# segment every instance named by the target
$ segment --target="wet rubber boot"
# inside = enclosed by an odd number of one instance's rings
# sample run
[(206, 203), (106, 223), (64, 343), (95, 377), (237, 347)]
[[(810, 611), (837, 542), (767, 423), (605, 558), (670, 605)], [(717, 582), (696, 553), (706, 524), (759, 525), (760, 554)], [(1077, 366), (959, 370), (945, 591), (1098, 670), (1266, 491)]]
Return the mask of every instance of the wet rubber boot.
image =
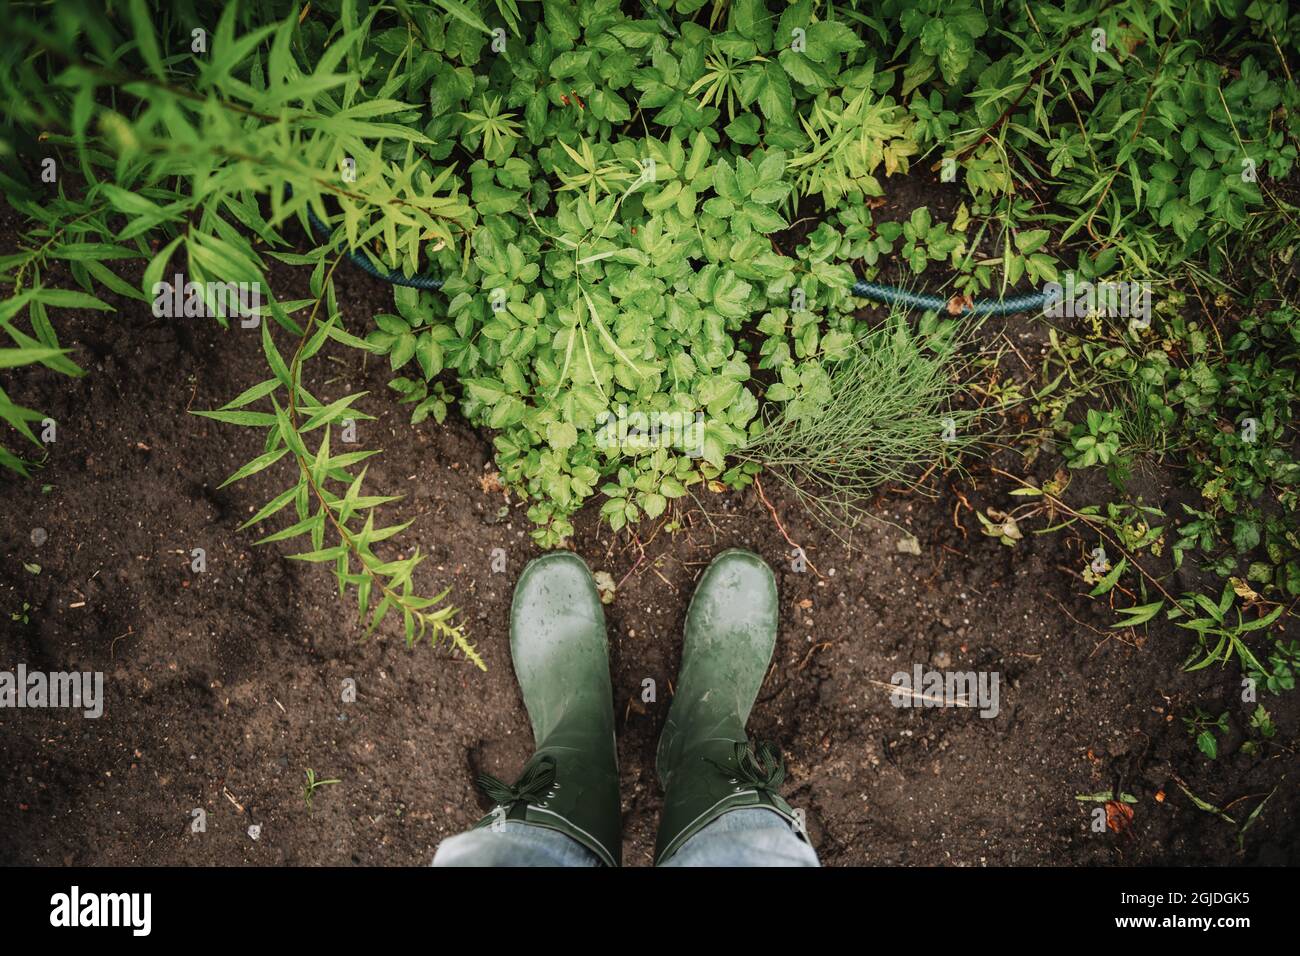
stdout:
[(588, 848), (606, 865), (617, 866), (621, 860), (621, 814), (610, 673), (604, 615), (593, 577), (582, 559), (569, 552), (554, 552), (529, 562), (516, 585), (511, 610), (510, 635), (513, 664), (533, 730), (536, 749), (513, 787), (485, 773), (479, 777), (479, 786), (497, 805), (476, 827), (492, 826), (495, 821), (510, 820), (561, 831)]
[(724, 813), (741, 808), (767, 808), (789, 820), (806, 841), (790, 807), (778, 792), (786, 774), (778, 751), (767, 743), (752, 752), (744, 729), (773, 654), (778, 628), (779, 601), (773, 572), (758, 555), (734, 548), (718, 555), (700, 578), (687, 612), (681, 668), (669, 714), (658, 745), (656, 768), (665, 797), (656, 850), (656, 866), (667, 861), (691, 836)]

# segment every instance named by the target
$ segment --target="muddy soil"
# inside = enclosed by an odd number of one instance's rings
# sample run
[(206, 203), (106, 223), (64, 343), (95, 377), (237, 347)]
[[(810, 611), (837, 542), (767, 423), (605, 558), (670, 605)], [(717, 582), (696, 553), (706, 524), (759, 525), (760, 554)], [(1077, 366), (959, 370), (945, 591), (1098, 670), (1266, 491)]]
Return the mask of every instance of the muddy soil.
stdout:
[[(222, 490), (221, 480), (261, 450), (261, 432), (195, 418), (187, 411), (216, 407), (267, 376), (256, 333), (203, 320), (156, 320), (145, 305), (118, 299), (116, 315), (56, 314), (63, 339), (90, 374), (75, 381), (37, 369), (8, 376), (9, 394), (58, 421), (48, 460), (31, 481), (4, 480), (0, 527), (0, 668), (103, 671), (107, 703), (99, 720), (64, 711), (0, 709), (0, 862), (12, 864), (427, 864), (440, 840), (471, 825), (486, 809), (472, 782), (480, 770), (511, 780), (530, 753), (531, 735), (510, 665), (505, 621), (516, 573), (536, 554), (524, 509), (493, 486), (490, 438), (458, 418), (413, 427), (387, 387), (387, 367), (340, 348), (311, 365), (318, 397), (368, 388), (358, 446), (384, 449), (370, 464), (369, 487), (406, 496), (386, 514), (415, 522), (389, 553), (430, 555), (415, 579), (426, 593), (448, 586), (489, 669), (483, 673), (440, 648), (406, 646), (394, 620), (367, 641), (325, 569), (285, 559), (292, 546), (260, 545), (237, 525), (293, 480), (286, 463)], [(1182, 672), (1188, 638), (1162, 622), (1144, 634), (1109, 629), (1112, 617), (1079, 579), (1091, 544), (1066, 532), (1027, 538), (1013, 549), (981, 534), (973, 510), (1018, 502), (982, 460), (964, 476), (931, 474), (927, 494), (883, 492), (850, 548), (810, 518), (776, 479), (739, 493), (703, 493), (678, 513), (682, 531), (643, 526), (637, 539), (611, 534), (591, 506), (578, 519), (574, 550), (618, 584), (607, 610), (623, 785), (625, 863), (650, 864), (661, 796), (653, 771), (654, 746), (671, 700), (686, 602), (709, 557), (728, 546), (755, 549), (775, 568), (781, 593), (780, 643), (750, 724), (752, 736), (778, 741), (789, 760), (788, 799), (802, 810), (825, 865), (1296, 864), (1298, 695), (1264, 699), (1279, 727), (1275, 742), (1252, 756), (1241, 749), (1249, 713), (1235, 668)], [(991, 719), (965, 708), (901, 708), (891, 705), (891, 675), (914, 668), (999, 673), (1000, 711)], [(391, 301), (389, 289), (352, 270), (337, 278), (346, 323), (359, 334)], [(1040, 320), (1022, 318), (992, 328), (1016, 346), (1007, 373), (1031, 382), (1046, 338)], [(1198, 705), (1233, 721), (1224, 752), (1212, 763), (1198, 752), (1180, 720)], [(1076, 798), (1114, 788), (1133, 794), (1133, 820), (1094, 832), (1096, 803)], [(1239, 843), (1236, 827), (1194, 805), (1178, 784), (1239, 819), (1272, 794)], [(305, 275), (276, 271), (278, 295), (305, 294)], [(303, 799), (306, 769), (339, 781)], [(1106, 489), (1075, 486), (1074, 505), (1104, 500)], [(991, 463), (1020, 475), (1026, 467), (1005, 451)], [(1047, 477), (1059, 462), (1045, 454), (1032, 469)], [(206, 571), (191, 570), (194, 548), (206, 552)], [(356, 702), (342, 701), (344, 680), (355, 680)], [(492, 570), (495, 548), (507, 555), (504, 573)], [(655, 701), (642, 700), (646, 679), (655, 681)], [(799, 571), (792, 543), (811, 560)]]

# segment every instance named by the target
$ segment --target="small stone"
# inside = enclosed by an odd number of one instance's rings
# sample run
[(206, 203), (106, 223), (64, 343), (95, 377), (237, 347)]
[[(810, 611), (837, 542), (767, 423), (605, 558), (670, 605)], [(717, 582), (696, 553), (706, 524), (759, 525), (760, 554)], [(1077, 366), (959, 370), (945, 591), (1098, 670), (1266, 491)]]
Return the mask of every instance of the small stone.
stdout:
[(600, 599), (603, 604), (610, 604), (614, 601), (616, 592), (616, 585), (612, 576), (606, 571), (596, 571), (593, 576), (595, 583), (597, 587)]
[(920, 555), (922, 552), (919, 540), (913, 535), (908, 535), (896, 541), (896, 550), (901, 553), (906, 553), (916, 555)]

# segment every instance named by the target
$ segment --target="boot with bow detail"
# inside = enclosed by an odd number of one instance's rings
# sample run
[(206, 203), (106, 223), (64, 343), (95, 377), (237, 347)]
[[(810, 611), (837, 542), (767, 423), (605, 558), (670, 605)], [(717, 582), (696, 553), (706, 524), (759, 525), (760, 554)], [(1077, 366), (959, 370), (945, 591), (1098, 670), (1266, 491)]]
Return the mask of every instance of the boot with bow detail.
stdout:
[(742, 808), (766, 808), (784, 817), (806, 842), (792, 809), (778, 792), (785, 778), (785, 767), (774, 745), (761, 743), (752, 751), (744, 729), (773, 654), (778, 628), (779, 601), (773, 572), (759, 556), (735, 548), (719, 554), (702, 575), (687, 612), (682, 660), (677, 686), (657, 751), (657, 772), (666, 796), (656, 848), (656, 866), (667, 862), (690, 837), (726, 812)]
[(584, 561), (570, 552), (554, 552), (530, 562), (521, 575), (514, 592), (510, 621), (512, 661), (534, 734), (535, 751), (514, 786), (483, 773), (478, 785), (497, 806), (477, 824), (478, 828), (509, 820), (560, 831), (582, 844), (609, 867), (621, 864), (621, 815), (610, 674), (604, 617), (595, 583)]

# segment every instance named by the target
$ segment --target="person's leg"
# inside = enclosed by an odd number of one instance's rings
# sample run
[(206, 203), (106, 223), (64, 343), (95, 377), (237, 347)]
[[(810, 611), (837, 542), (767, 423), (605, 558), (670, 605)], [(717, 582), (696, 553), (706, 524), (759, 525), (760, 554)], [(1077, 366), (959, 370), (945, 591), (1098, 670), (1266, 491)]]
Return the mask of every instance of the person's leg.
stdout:
[(679, 850), (663, 865), (669, 867), (816, 867), (820, 865), (816, 853), (808, 842), (799, 837), (796, 826), (780, 815), (764, 808), (743, 808), (724, 813), (683, 842)]
[(563, 867), (599, 866), (601, 862), (599, 857), (576, 840), (558, 831), (528, 824), (507, 821), (496, 830), (491, 826), (468, 831), (446, 839), (438, 847), (432, 865), (438, 867)]
[(617, 866), (621, 858), (621, 815), (611, 687), (603, 611), (592, 576), (582, 560), (570, 552), (555, 552), (534, 560), (525, 568), (515, 588), (510, 623), (512, 661), (533, 730), (536, 751), (513, 786), (484, 773), (477, 782), (496, 806), (470, 832), (445, 840), (435, 856), (435, 865), (585, 865), (580, 849), (604, 865)]
[(695, 850), (676, 865), (692, 865), (692, 860), (719, 865), (787, 865), (791, 857), (816, 862), (812, 852), (795, 854), (790, 842), (806, 844), (808, 839), (795, 825), (795, 814), (778, 792), (785, 775), (784, 765), (774, 746), (765, 743), (752, 750), (744, 729), (775, 649), (779, 604), (773, 571), (754, 553), (731, 549), (718, 556), (701, 577), (687, 612), (680, 676), (658, 748), (656, 766), (665, 797), (655, 859), (657, 866), (675, 861), (691, 845)]

